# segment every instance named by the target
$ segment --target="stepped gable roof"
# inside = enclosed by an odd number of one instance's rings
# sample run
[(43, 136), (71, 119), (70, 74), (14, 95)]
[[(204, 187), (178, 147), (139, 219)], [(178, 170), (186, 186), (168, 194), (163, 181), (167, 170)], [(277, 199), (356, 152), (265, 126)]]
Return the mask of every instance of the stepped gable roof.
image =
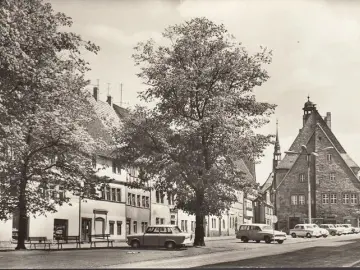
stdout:
[(275, 173), (271, 172), (268, 177), (264, 184), (261, 187), (261, 192), (263, 193), (265, 192), (272, 186), (274, 178), (274, 174)]

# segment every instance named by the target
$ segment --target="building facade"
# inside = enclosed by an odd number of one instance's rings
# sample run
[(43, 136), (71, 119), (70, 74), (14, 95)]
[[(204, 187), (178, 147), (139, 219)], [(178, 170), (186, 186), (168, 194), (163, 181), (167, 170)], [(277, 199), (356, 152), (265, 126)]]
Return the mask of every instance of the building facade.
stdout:
[(276, 214), (278, 218), (278, 228), (287, 231), (292, 228), (298, 223), (307, 222), (309, 217), (308, 208), (308, 181), (310, 181), (310, 189), (311, 215), (313, 223), (349, 223), (358, 227), (360, 184), (358, 176), (360, 168), (350, 157), (337, 139), (331, 128), (331, 112), (324, 117), (319, 114), (315, 104), (308, 99), (303, 108), (303, 125), (290, 148), (276, 167), (274, 185)]

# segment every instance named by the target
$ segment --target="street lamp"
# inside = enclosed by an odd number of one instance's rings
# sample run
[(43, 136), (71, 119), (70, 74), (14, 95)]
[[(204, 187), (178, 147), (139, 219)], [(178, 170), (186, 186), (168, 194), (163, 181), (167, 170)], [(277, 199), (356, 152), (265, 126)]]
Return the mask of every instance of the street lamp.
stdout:
[(78, 223), (78, 232), (79, 242), (81, 242), (81, 208), (82, 194), (81, 190), (84, 186), (84, 183), (82, 182), (80, 182), (79, 195), (79, 209), (78, 220), (79, 218)]
[[(286, 154), (290, 154), (305, 155), (307, 156), (307, 169), (308, 187), (308, 214), (309, 224), (311, 224), (312, 215), (311, 210), (311, 191), (310, 172), (310, 157), (311, 155), (316, 156), (318, 156), (318, 153), (314, 152), (309, 152), (305, 144), (300, 147), (302, 148), (302, 152), (289, 151), (285, 151)], [(327, 147), (325, 148), (318, 151), (318, 152), (327, 150), (335, 148), (333, 147)]]

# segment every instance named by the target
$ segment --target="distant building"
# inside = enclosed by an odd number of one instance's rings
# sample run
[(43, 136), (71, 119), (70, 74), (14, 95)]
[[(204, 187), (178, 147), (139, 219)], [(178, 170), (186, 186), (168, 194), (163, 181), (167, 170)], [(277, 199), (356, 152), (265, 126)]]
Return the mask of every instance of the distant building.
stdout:
[[(359, 172), (360, 168), (350, 157), (337, 139), (331, 128), (331, 113), (327, 113), (326, 117), (322, 117), (319, 113), (314, 103), (308, 99), (303, 108), (303, 125), (290, 148), (284, 157), (276, 167), (275, 174), (274, 189), (276, 213), (278, 220), (278, 229), (288, 230), (294, 227), (297, 223), (308, 222), (308, 178), (307, 173), (309, 156), (311, 192), (311, 202), (312, 222), (321, 223), (350, 223), (355, 226), (358, 226), (359, 213), (360, 207), (359, 208), (360, 183), (357, 176)], [(316, 154), (304, 155), (305, 151)], [(295, 153), (302, 153), (301, 155)]]

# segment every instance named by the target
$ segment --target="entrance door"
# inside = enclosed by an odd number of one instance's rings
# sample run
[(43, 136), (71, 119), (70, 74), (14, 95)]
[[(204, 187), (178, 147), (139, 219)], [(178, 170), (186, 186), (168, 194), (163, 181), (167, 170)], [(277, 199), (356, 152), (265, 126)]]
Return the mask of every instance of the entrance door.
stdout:
[(54, 233), (54, 239), (65, 239), (66, 235), (67, 237), (68, 227), (68, 220), (64, 219), (54, 219), (54, 230), (53, 235)]
[(88, 241), (89, 239), (88, 235), (91, 234), (92, 219), (86, 218), (82, 218), (82, 224), (81, 237), (82, 241)]

